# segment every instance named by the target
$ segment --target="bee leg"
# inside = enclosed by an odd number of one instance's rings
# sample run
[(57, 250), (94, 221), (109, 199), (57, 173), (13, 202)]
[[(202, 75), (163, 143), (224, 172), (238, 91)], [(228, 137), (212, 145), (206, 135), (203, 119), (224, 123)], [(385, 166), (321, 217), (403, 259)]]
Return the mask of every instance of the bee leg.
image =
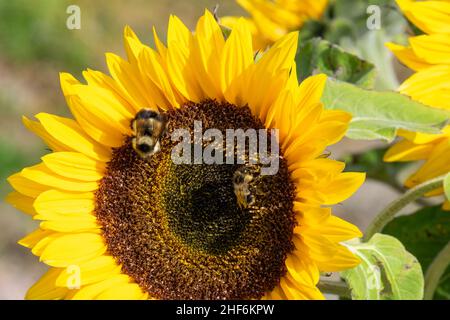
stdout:
[(161, 150), (160, 146), (160, 142), (158, 141), (157, 141), (153, 149), (152, 154), (154, 154), (160, 151)]
[(132, 142), (132, 146), (134, 150), (137, 150), (137, 146), (136, 137), (133, 137), (131, 141)]

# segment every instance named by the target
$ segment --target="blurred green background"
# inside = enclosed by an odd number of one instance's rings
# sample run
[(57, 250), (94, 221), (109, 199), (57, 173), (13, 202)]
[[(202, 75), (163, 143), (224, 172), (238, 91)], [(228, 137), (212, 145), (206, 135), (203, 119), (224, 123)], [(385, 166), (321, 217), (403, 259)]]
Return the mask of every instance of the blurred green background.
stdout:
[[(133, 28), (143, 42), (152, 44), (151, 27), (155, 24), (160, 36), (164, 39), (169, 15), (176, 14), (192, 29), (205, 8), (213, 9), (219, 3), (219, 15), (248, 15), (232, 0), (135, 0), (123, 1), (99, 0), (95, 1), (79, 0), (68, 1), (64, 0), (0, 0), (0, 228), (0, 299), (22, 299), (26, 291), (46, 269), (28, 250), (18, 245), (17, 241), (36, 228), (37, 223), (4, 202), (4, 198), (11, 189), (5, 180), (10, 175), (27, 166), (38, 163), (40, 156), (48, 152), (41, 140), (25, 129), (21, 121), (22, 114), (31, 117), (40, 112), (53, 113), (64, 116), (69, 116), (59, 85), (59, 71), (70, 72), (80, 79), (82, 70), (90, 68), (106, 72), (104, 52), (113, 52), (124, 56), (122, 37), (123, 27), (128, 24)], [(399, 186), (389, 186), (370, 178), (354, 197), (335, 208), (335, 212), (364, 229), (370, 219), (381, 207), (399, 194)], [(344, 140), (341, 144), (331, 149), (334, 158), (345, 159), (352, 169), (359, 171), (371, 167), (374, 177), (392, 177), (395, 167), (377, 166), (383, 153), (379, 151), (358, 160), (351, 154), (359, 154), (371, 148), (385, 148), (383, 144)], [(81, 8), (81, 30), (70, 30), (66, 27), (67, 7), (74, 4)], [(403, 79), (405, 70), (397, 64), (398, 73)], [(382, 49), (384, 54), (390, 57), (389, 51)]]

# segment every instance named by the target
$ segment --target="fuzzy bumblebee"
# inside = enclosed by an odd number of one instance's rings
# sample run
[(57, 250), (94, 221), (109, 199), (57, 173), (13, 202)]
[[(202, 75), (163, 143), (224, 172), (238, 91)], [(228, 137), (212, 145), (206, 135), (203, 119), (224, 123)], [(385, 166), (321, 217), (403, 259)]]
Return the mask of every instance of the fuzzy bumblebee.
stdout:
[(150, 109), (141, 109), (136, 115), (131, 123), (131, 127), (134, 133), (132, 140), (132, 144), (133, 148), (140, 157), (145, 160), (149, 160), (151, 156), (160, 151), (160, 139), (166, 130), (167, 124), (167, 119), (165, 115)]

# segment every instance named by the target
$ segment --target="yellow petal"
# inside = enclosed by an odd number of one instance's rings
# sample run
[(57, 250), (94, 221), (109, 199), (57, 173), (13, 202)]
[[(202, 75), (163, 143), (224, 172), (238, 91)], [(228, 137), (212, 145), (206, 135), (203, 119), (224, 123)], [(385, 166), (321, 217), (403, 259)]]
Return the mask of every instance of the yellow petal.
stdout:
[(94, 141), (84, 133), (80, 126), (73, 120), (52, 115), (43, 113), (41, 113), (36, 116), (40, 121), (45, 130), (64, 145), (68, 148), (61, 151), (78, 151), (94, 159), (106, 162), (111, 158), (111, 150), (102, 146)]
[(189, 59), (190, 58), (193, 42), (193, 37), (191, 33), (181, 21), (180, 19), (175, 16), (171, 16), (169, 20), (168, 35), (167, 65), (170, 78), (174, 86), (186, 99), (195, 102), (199, 102), (204, 98), (204, 94), (200, 86), (196, 77), (196, 72), (193, 70), (194, 66)]
[(50, 268), (26, 293), (25, 299), (30, 300), (52, 300), (63, 299), (69, 290), (66, 288), (56, 287), (55, 284), (56, 279), (59, 275), (61, 273), (61, 269), (55, 268)]
[(40, 260), (51, 266), (58, 267), (67, 267), (68, 265), (80, 263), (87, 261), (90, 259), (100, 256), (107, 250), (102, 236), (98, 234), (86, 233), (76, 233), (74, 234), (63, 234), (52, 237), (43, 250), (40, 256)]
[(244, 72), (253, 64), (253, 54), (251, 34), (244, 20), (240, 20), (231, 33), (224, 46), (221, 58), (221, 88), (228, 102), (232, 103), (239, 106), (245, 104), (242, 95), (246, 89), (245, 76)]
[(424, 69), (431, 65), (425, 61), (417, 56), (411, 47), (406, 47), (392, 43), (386, 43), (386, 46), (400, 61), (402, 63), (412, 70), (417, 71)]
[[(100, 256), (83, 263), (78, 264), (79, 269), (80, 281), (80, 285), (85, 286), (93, 283), (102, 281), (120, 273), (121, 269), (120, 266), (118, 266), (113, 257), (109, 256)], [(65, 267), (56, 280), (55, 285), (61, 287), (66, 287), (70, 280), (73, 275), (73, 271)]]
[(331, 208), (324, 208), (315, 206), (311, 206), (300, 202), (294, 201), (294, 210), (297, 214), (300, 219), (299, 220), (300, 225), (305, 225), (309, 226), (320, 225), (330, 217), (331, 213)]
[(45, 191), (51, 189), (51, 187), (31, 180), (27, 178), (21, 173), (16, 173), (7, 178), (7, 180), (12, 187), (17, 191), (25, 196), (32, 197), (30, 198), (35, 198), (40, 194)]
[(90, 113), (92, 118), (95, 119), (95, 123), (101, 123), (101, 128), (110, 128), (106, 133), (114, 134), (116, 131), (120, 134), (126, 135), (131, 133), (130, 122), (135, 115), (127, 109), (115, 95), (112, 91), (104, 88), (85, 85), (75, 85), (73, 89), (75, 94), (80, 98), (80, 104)]
[(432, 150), (434, 146), (432, 144), (426, 145), (428, 144), (422, 144), (417, 145), (412, 142), (407, 140), (404, 140), (397, 143), (388, 150), (384, 156), (383, 160), (387, 162), (406, 161), (415, 161), (419, 160), (426, 159)]
[(324, 90), (327, 78), (326, 74), (319, 74), (317, 75), (311, 76), (304, 80), (300, 85), (297, 92), (296, 96), (299, 106), (312, 105), (321, 102), (322, 95)]
[(442, 208), (444, 209), (442, 210), (450, 211), (450, 201), (445, 201)]
[(100, 230), (101, 226), (97, 222), (96, 217), (92, 215), (84, 215), (82, 216), (75, 216), (71, 217), (63, 216), (59, 218), (55, 218), (44, 221), (40, 223), (40, 227), (45, 230), (51, 230), (57, 232), (62, 232), (66, 233), (73, 232), (86, 232), (99, 233), (102, 231)]
[(323, 300), (324, 298), (318, 289), (314, 286), (309, 286), (297, 285), (288, 274), (280, 280), (280, 286), (286, 296), (289, 300)]
[(95, 182), (88, 182), (71, 179), (63, 177), (51, 171), (42, 163), (37, 165), (23, 169), (20, 174), (25, 178), (36, 183), (40, 183), (51, 188), (56, 188), (62, 190), (84, 192), (98, 190), (98, 183), (94, 181)]
[(94, 210), (95, 206), (94, 199), (94, 195), (92, 192), (84, 193), (79, 193), (56, 190), (48, 190), (48, 191), (41, 193), (36, 199), (34, 203), (34, 207), (37, 213), (45, 217), (63, 215), (91, 214)]
[[(323, 236), (312, 231), (308, 229), (302, 229), (300, 234), (296, 233), (293, 239), (295, 245), (297, 249), (301, 250), (305, 250), (305, 247), (309, 255), (313, 261), (327, 261), (336, 254), (338, 245), (329, 240)], [(299, 260), (303, 257), (299, 256)]]
[(86, 80), (89, 86), (96, 87), (105, 88), (109, 90), (120, 103), (124, 107), (131, 113), (133, 114), (137, 111), (129, 100), (129, 96), (128, 93), (123, 92), (120, 87), (115, 80), (111, 77), (99, 71), (96, 71), (88, 68), (88, 69), (82, 72), (83, 76)]
[(330, 216), (320, 225), (316, 226), (316, 230), (322, 235), (328, 239), (334, 242), (340, 242), (348, 240), (355, 238), (359, 238), (362, 237), (362, 232), (354, 225), (350, 223), (335, 216)]
[(34, 198), (26, 196), (18, 192), (10, 192), (5, 199), (5, 201), (13, 206), (17, 209), (32, 216), (36, 214), (36, 212), (33, 206)]
[(309, 258), (305, 256), (300, 259), (296, 255), (290, 254), (286, 259), (285, 263), (288, 271), (293, 280), (300, 285), (311, 286), (315, 286), (319, 280), (319, 275), (320, 277), (319, 271), (317, 267)]
[(47, 132), (47, 130), (38, 122), (30, 120), (26, 117), (22, 117), (22, 120), (26, 128), (34, 133), (41, 138), (44, 142), (51, 150), (56, 151), (69, 151), (72, 149), (71, 148), (65, 145), (60, 141)]
[(401, 93), (408, 95), (413, 99), (433, 107), (444, 109), (450, 109), (448, 102), (447, 104), (450, 90), (450, 66), (444, 65), (437, 65), (421, 70), (410, 77), (401, 85), (399, 89)]
[(141, 75), (129, 63), (113, 53), (106, 53), (106, 60), (110, 74), (120, 88), (121, 94), (127, 97), (127, 101), (133, 106), (136, 112), (141, 109), (151, 107), (155, 105), (154, 101), (148, 93), (146, 92)]
[(42, 160), (46, 167), (47, 167), (55, 173), (65, 177), (85, 181), (97, 181), (103, 178), (106, 168), (106, 164), (103, 162), (99, 162), (81, 153), (71, 152), (55, 152), (42, 157)]
[(345, 167), (345, 163), (338, 161), (330, 159), (324, 158), (315, 159), (310, 161), (299, 163), (294, 164), (288, 169), (293, 170), (302, 170), (308, 172), (310, 176), (316, 179), (324, 178), (322, 177), (327, 176), (335, 176), (342, 172)]
[(450, 159), (450, 145), (448, 140), (444, 140), (437, 145), (435, 147), (424, 164), (420, 168), (420, 169), (407, 180), (405, 184), (408, 188), (410, 188), (416, 185), (424, 182), (431, 179), (445, 174), (450, 171), (450, 162), (447, 160)]
[(125, 50), (127, 54), (128, 59), (131, 64), (133, 64), (137, 65), (137, 59), (139, 55), (139, 49), (141, 48), (138, 48), (131, 43), (132, 42), (127, 39), (132, 39), (140, 43), (140, 41), (135, 33), (130, 26), (126, 25), (124, 29), (124, 40)]
[(54, 232), (46, 230), (43, 230), (39, 228), (29, 234), (25, 237), (18, 241), (18, 244), (30, 249), (37, 245), (39, 242), (47, 237), (52, 234), (54, 234)]
[[(425, 35), (414, 37), (408, 38), (415, 53), (424, 60), (431, 64), (450, 64), (450, 34), (435, 34), (431, 35)], [(449, 13), (449, 19), (450, 17), (450, 11)]]
[(450, 3), (446, 1), (421, 1), (401, 0), (397, 0), (397, 3), (410, 21), (426, 33), (430, 34), (437, 33), (450, 33), (450, 24), (448, 23), (450, 20)]
[(157, 105), (163, 109), (167, 109), (171, 107), (178, 107), (183, 100), (181, 99), (179, 94), (176, 90), (176, 88), (172, 87), (170, 80), (162, 64), (162, 60), (160, 56), (153, 50), (149, 48), (144, 48), (141, 52), (139, 59), (141, 67), (143, 73), (145, 73), (152, 82), (156, 85), (157, 89), (165, 99), (159, 98)]
[(365, 179), (365, 173), (347, 172), (339, 175), (326, 187), (327, 191), (325, 192), (326, 198), (324, 205), (330, 205), (338, 203), (347, 199), (354, 193), (358, 190), (360, 186), (364, 183)]
[(126, 284), (120, 284), (110, 287), (99, 294), (95, 299), (102, 300), (146, 300), (149, 294), (144, 293), (138, 285), (134, 283), (128, 283)]
[(127, 275), (121, 274), (112, 276), (105, 280), (82, 287), (71, 299), (78, 300), (92, 300), (97, 298), (97, 296), (106, 290), (113, 287), (128, 283), (130, 279)]
[(361, 260), (347, 249), (347, 248), (338, 244), (336, 253), (330, 259), (326, 260), (316, 261), (316, 263), (320, 271), (325, 272), (336, 272), (344, 270), (353, 268), (360, 264)]

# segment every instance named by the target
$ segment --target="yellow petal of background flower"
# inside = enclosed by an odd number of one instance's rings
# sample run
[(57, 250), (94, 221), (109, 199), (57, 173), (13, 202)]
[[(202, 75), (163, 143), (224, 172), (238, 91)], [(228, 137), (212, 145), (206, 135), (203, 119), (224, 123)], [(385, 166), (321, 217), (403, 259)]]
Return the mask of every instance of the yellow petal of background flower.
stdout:
[(450, 143), (448, 140), (444, 140), (437, 145), (433, 150), (424, 164), (420, 167), (418, 171), (408, 178), (405, 184), (408, 188), (412, 187), (416, 185), (424, 182), (431, 179), (445, 174), (450, 172)]
[(423, 31), (428, 34), (437, 33), (450, 33), (450, 24), (448, 23), (450, 20), (450, 3), (445, 1), (422, 1), (400, 0), (396, 0), (401, 9), (411, 22), (412, 22)]
[(386, 43), (386, 47), (393, 52), (396, 57), (405, 65), (409, 68), (416, 71), (429, 67), (430, 65), (422, 59), (418, 57), (410, 47), (406, 47), (392, 43)]
[(404, 140), (399, 142), (394, 145), (388, 150), (384, 156), (384, 161), (390, 162), (403, 161), (413, 161), (425, 159), (427, 158), (429, 154), (433, 149), (433, 144), (422, 144), (417, 145), (412, 142), (407, 140)]
[[(416, 55), (431, 64), (450, 64), (450, 34), (436, 34), (432, 35), (424, 35), (415, 37), (411, 37), (409, 40), (414, 51)], [(449, 22), (450, 20), (450, 14), (449, 16)]]

